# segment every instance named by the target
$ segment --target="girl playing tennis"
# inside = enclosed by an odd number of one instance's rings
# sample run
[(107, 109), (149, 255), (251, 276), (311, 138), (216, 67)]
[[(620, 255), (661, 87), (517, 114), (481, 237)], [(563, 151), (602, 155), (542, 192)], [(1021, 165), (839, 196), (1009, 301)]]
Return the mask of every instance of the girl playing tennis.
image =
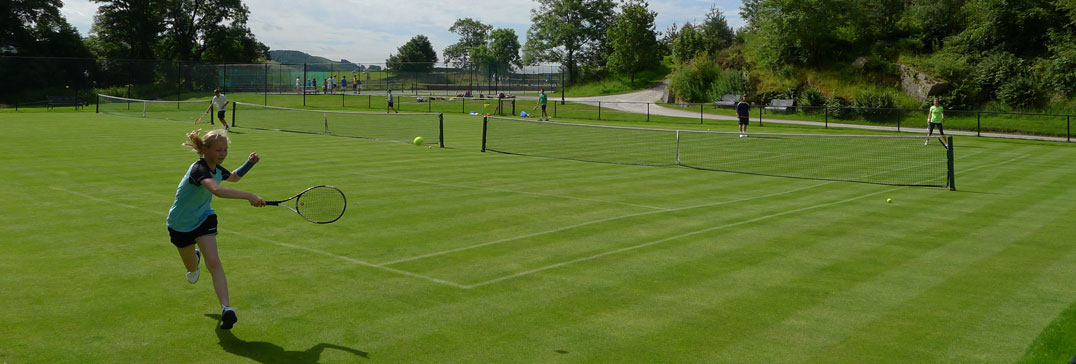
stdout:
[(266, 203), (262, 198), (252, 193), (221, 186), (220, 181), (238, 182), (260, 159), (257, 153), (251, 153), (247, 161), (232, 173), (220, 165), (228, 155), (229, 139), (225, 130), (216, 129), (201, 135), (202, 129), (187, 133), (188, 141), (182, 144), (199, 154), (201, 158), (192, 164), (177, 187), (175, 200), (168, 213), (167, 224), (171, 242), (176, 246), (187, 271), (186, 276), (189, 283), (193, 284), (198, 281), (200, 271), (199, 266), (200, 260), (204, 252), (207, 267), (211, 274), (215, 291), (222, 308), (220, 328), (229, 330), (237, 320), (236, 312), (230, 305), (226, 277), (218, 255), (216, 238), (217, 230), (217, 217), (210, 205), (213, 196), (235, 199), (247, 199), (253, 207), (263, 207)]

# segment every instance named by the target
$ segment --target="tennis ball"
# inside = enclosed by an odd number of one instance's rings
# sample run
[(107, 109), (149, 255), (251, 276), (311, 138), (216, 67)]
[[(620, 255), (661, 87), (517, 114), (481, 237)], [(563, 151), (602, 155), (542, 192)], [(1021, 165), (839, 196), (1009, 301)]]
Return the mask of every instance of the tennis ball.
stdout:
[(893, 202), (892, 198), (888, 198), (887, 201), (887, 203), (891, 203)]
[(417, 146), (422, 146), (424, 142), (423, 138), (420, 136), (416, 137), (415, 137), (413, 141), (413, 144)]

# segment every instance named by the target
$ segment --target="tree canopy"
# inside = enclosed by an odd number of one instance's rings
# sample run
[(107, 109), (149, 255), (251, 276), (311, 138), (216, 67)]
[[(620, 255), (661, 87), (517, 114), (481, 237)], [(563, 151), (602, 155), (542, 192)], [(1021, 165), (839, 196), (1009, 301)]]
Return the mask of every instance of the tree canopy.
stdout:
[(636, 72), (655, 66), (659, 63), (660, 52), (655, 25), (656, 12), (649, 10), (648, 5), (644, 0), (631, 0), (621, 5), (621, 12), (612, 26), (608, 30), (607, 38), (612, 51), (609, 55), (608, 64), (613, 70), (630, 74), (631, 82), (634, 82)]
[(430, 72), (438, 60), (437, 55), (427, 37), (423, 35), (417, 35), (397, 49), (397, 54), (390, 55), (386, 62), (386, 66), (392, 70), (404, 72)]

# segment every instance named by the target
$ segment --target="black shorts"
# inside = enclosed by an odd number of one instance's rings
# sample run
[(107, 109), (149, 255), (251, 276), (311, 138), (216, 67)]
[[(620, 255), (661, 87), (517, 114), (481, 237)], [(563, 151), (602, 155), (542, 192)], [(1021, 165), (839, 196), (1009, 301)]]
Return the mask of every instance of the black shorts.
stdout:
[(928, 133), (932, 133), (936, 126), (936, 128), (940, 131), (938, 132), (944, 135), (944, 132), (943, 127), (941, 123), (935, 123), (931, 122), (933, 123), (929, 123), (929, 128)]
[(207, 218), (203, 223), (193, 230), (189, 232), (180, 232), (168, 227), (171, 242), (178, 248), (183, 248), (195, 244), (197, 238), (204, 236), (217, 234), (217, 226), (218, 224), (217, 217), (215, 214), (207, 217)]
[(543, 105), (545, 104), (541, 105), (541, 108), (543, 112), (545, 112), (547, 108), (547, 105)]
[(742, 125), (748, 125), (749, 123), (749, 118), (747, 117), (739, 117), (739, 124)]
[(225, 119), (225, 111), (223, 110), (221, 110), (217, 112), (217, 115), (218, 119), (223, 120)]

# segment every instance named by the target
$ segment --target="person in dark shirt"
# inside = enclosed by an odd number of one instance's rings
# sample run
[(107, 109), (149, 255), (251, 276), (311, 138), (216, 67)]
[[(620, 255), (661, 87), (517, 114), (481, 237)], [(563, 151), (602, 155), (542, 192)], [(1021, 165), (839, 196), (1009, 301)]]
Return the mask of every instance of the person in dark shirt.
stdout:
[(750, 105), (746, 99), (746, 95), (742, 95), (741, 100), (736, 106), (736, 110), (738, 117), (739, 129), (740, 137), (742, 138), (747, 136), (747, 128), (749, 121)]

